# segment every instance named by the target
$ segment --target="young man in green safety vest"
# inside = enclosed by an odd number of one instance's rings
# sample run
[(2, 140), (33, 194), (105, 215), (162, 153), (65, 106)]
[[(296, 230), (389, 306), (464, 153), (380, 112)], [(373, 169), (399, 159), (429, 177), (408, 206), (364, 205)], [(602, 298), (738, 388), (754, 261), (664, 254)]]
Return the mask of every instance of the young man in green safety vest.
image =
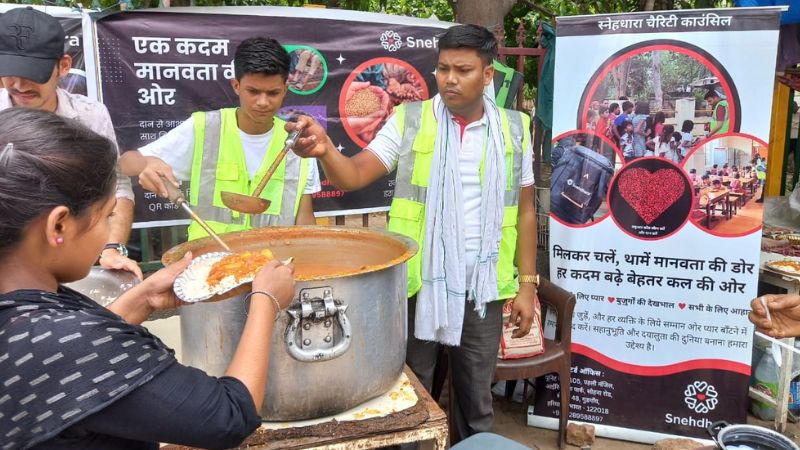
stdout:
[(410, 237), (419, 243), (420, 252), (408, 262), (409, 334), (406, 361), (427, 388), (431, 389), (437, 356), (448, 345), (457, 407), (452, 413), (460, 438), (491, 430), (493, 419), (491, 387), (503, 325), (501, 308), (504, 299), (514, 299), (511, 321), (516, 338), (529, 333), (534, 312), (537, 277), (535, 273), (536, 234), (529, 118), (521, 112), (499, 109), (492, 98), (484, 95), (484, 88), (492, 82), (494, 71), (492, 64), (498, 45), (491, 31), (475, 25), (454, 25), (440, 38), (436, 78), (439, 94), (430, 100), (400, 105), (365, 150), (349, 158), (337, 151), (321, 126), (305, 116), (286, 127), (291, 130), (306, 128), (294, 151), (301, 156), (318, 158), (328, 179), (338, 188), (348, 191), (361, 189), (397, 168), (394, 196), (389, 214), (388, 229)]
[(710, 126), (710, 131), (707, 137), (711, 137), (718, 134), (722, 134), (729, 131), (729, 108), (727, 100), (721, 98), (719, 94), (713, 90), (711, 90), (706, 93), (705, 98), (713, 109)]
[[(260, 197), (271, 200), (270, 207), (261, 215), (240, 214), (227, 208), (221, 201), (220, 192), (224, 191), (250, 195), (268, 168), (281, 150), (287, 137), (285, 122), (276, 116), (286, 96), (290, 57), (283, 47), (273, 38), (256, 37), (245, 40), (237, 47), (234, 58), (235, 78), (230, 83), (240, 102), (239, 107), (206, 112), (196, 112), (187, 120), (156, 141), (136, 151), (126, 151), (120, 160), (126, 175), (138, 175), (140, 184), (146, 189), (167, 197), (161, 175), (177, 185), (177, 180), (189, 180), (189, 202), (197, 213), (218, 233), (236, 231), (272, 225), (315, 224), (310, 195), (321, 190), (316, 161), (303, 159), (289, 153), (269, 181)], [(189, 228), (189, 240), (206, 236), (205, 231), (193, 222)]]
[(767, 164), (766, 159), (761, 157), (757, 155), (754, 161), (755, 171), (756, 177), (761, 190), (760, 198), (755, 201), (758, 203), (763, 203), (765, 194), (765, 182), (767, 174)]

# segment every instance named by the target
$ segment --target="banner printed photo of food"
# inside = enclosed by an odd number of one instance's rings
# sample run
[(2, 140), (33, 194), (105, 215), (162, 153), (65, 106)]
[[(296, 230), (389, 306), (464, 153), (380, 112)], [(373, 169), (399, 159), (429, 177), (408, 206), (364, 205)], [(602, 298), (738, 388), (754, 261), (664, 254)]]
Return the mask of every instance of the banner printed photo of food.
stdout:
[(394, 58), (381, 57), (369, 60), (357, 67), (348, 77), (340, 94), (339, 111), (345, 129), (349, 137), (362, 148), (367, 146), (375, 136), (392, 112), (394, 107), (402, 103), (429, 99), (429, 92), (422, 76), (416, 69), (404, 61)]
[(551, 155), (552, 168), (550, 210), (551, 216), (563, 224), (570, 226), (586, 226), (597, 223), (608, 215), (608, 209), (605, 201), (610, 183), (614, 173), (622, 166), (623, 161), (622, 156), (609, 139), (586, 130), (577, 130), (559, 136), (554, 140)]
[[(711, 55), (699, 48), (683, 42), (670, 40), (654, 40), (630, 46), (614, 54), (604, 62), (591, 79), (582, 96), (577, 119), (578, 127), (590, 129), (613, 140), (623, 152), (628, 160), (644, 156), (656, 156), (679, 162), (685, 154), (673, 155), (655, 148), (664, 138), (664, 129), (670, 126), (674, 132), (688, 133), (696, 142), (713, 132), (712, 125), (719, 125), (716, 135), (739, 129), (741, 114), (737, 91), (728, 73)], [(627, 122), (633, 127), (626, 133)]]
[(638, 239), (651, 240), (666, 238), (679, 230), (687, 223), (693, 203), (692, 188), (687, 177), (678, 166), (670, 161), (659, 158), (640, 158), (624, 166), (616, 175), (612, 181), (608, 199), (609, 206), (613, 220), (622, 231)]
[(326, 60), (318, 50), (309, 46), (284, 45), (285, 49), (289, 52), (291, 59), (289, 76), (287, 81), (290, 91), (299, 95), (309, 95), (314, 93), (321, 89), (327, 80), (328, 70)]
[(743, 236), (754, 232), (761, 228), (763, 217), (763, 203), (757, 201), (762, 195), (763, 185), (759, 179), (758, 172), (766, 173), (768, 147), (765, 142), (750, 135), (737, 133), (730, 133), (701, 142), (688, 154), (683, 163), (683, 168), (693, 187), (694, 199), (694, 208), (691, 215), (692, 222), (701, 229), (711, 234), (724, 237)]

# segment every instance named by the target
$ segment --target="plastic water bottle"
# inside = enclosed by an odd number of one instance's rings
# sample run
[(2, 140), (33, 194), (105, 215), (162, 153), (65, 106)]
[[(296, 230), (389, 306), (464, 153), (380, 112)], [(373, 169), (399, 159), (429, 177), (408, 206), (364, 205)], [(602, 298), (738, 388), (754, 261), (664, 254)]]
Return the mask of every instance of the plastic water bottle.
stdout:
[[(758, 391), (774, 399), (777, 397), (778, 379), (778, 368), (770, 351), (768, 349), (763, 354), (755, 370), (753, 388)], [(760, 401), (753, 399), (751, 401), (751, 412), (760, 419), (770, 421), (775, 419), (775, 407)]]

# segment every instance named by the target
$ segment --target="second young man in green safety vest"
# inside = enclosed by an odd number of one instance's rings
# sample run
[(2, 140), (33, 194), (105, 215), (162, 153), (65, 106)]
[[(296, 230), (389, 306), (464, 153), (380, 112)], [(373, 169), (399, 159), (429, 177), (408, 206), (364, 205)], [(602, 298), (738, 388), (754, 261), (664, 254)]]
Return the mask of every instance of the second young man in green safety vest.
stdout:
[[(408, 264), (409, 332), (406, 361), (427, 389), (431, 389), (438, 354), (446, 344), (449, 348), (457, 410), (452, 412), (460, 438), (491, 430), (493, 419), (491, 387), (502, 329), (502, 300), (514, 298), (511, 323), (517, 326), (514, 337), (528, 335), (534, 313), (536, 285), (535, 267), (536, 237), (532, 164), (528, 116), (515, 111), (498, 109), (492, 100), (484, 97), (484, 89), (493, 79), (497, 43), (491, 32), (474, 24), (453, 26), (440, 38), (436, 78), (439, 94), (431, 100), (400, 105), (365, 150), (349, 158), (337, 151), (321, 126), (305, 116), (286, 128), (305, 130), (294, 151), (301, 156), (318, 158), (328, 179), (338, 188), (347, 191), (359, 190), (397, 168), (395, 187), (387, 228), (417, 240), (420, 251)], [(461, 308), (458, 323), (450, 313)], [(444, 323), (431, 317), (443, 318), (442, 307), (446, 310)], [(458, 263), (448, 267), (453, 257)], [(458, 332), (449, 334), (454, 325)], [(436, 303), (446, 297), (447, 303)]]
[(729, 130), (729, 121), (730, 115), (729, 106), (727, 100), (721, 98), (719, 94), (715, 91), (711, 90), (706, 93), (705, 98), (713, 109), (708, 137), (720, 134), (727, 133)]
[[(315, 224), (310, 195), (321, 190), (316, 160), (302, 159), (289, 152), (260, 196), (271, 201), (270, 207), (262, 214), (252, 216), (231, 211), (221, 202), (220, 193), (224, 191), (250, 195), (283, 146), (287, 135), (285, 124), (277, 115), (286, 95), (290, 56), (275, 39), (258, 37), (245, 40), (237, 47), (234, 58), (235, 77), (231, 84), (240, 101), (239, 107), (197, 113), (156, 141), (136, 151), (125, 152), (120, 162), (127, 175), (137, 175), (144, 189), (166, 196), (162, 175), (173, 182), (189, 180), (189, 202), (197, 213), (218, 233), (236, 231), (272, 225)], [(189, 240), (206, 236), (205, 231), (193, 222), (189, 229)]]

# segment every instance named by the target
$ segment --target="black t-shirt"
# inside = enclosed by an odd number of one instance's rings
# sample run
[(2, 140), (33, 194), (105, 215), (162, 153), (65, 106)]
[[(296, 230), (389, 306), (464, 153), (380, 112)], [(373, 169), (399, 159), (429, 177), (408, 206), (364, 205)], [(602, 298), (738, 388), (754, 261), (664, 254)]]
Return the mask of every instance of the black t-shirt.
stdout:
[(142, 386), (98, 412), (88, 417), (62, 432), (55, 438), (35, 446), (33, 450), (157, 450), (159, 442), (179, 444), (211, 449), (236, 447), (260, 425), (260, 420), (249, 392), (240, 380), (230, 377), (214, 378), (197, 369), (175, 363)]

